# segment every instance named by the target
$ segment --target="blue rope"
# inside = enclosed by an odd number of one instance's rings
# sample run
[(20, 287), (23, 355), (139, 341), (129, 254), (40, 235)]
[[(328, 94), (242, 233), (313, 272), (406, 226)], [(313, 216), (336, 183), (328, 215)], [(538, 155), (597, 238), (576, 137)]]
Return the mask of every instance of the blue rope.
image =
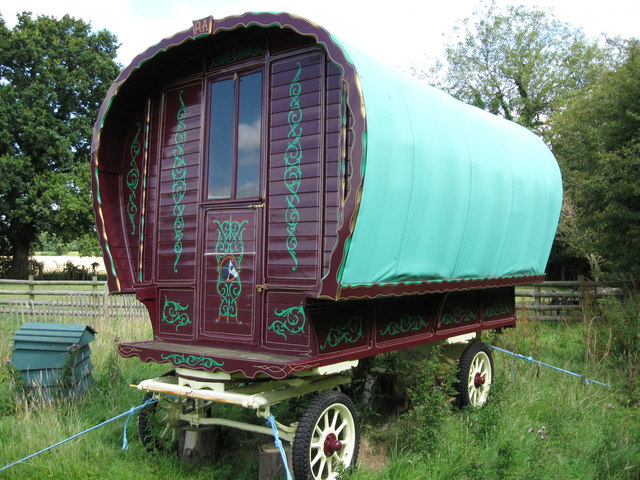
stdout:
[(280, 439), (278, 429), (275, 421), (275, 417), (271, 414), (268, 419), (268, 423), (269, 423), (273, 431), (274, 436), (274, 440), (275, 445), (280, 451), (281, 456), (286, 474), (287, 480), (292, 480), (291, 474), (289, 470), (286, 453)]
[(55, 444), (5, 466), (0, 468), (0, 472), (10, 468), (16, 465), (61, 445), (67, 442), (99, 428), (125, 416), (128, 416), (125, 426), (123, 442), (123, 449), (128, 449), (128, 443), (126, 439), (126, 427), (131, 416), (137, 411), (152, 403), (156, 402), (157, 400), (150, 398), (146, 402), (139, 406), (132, 408), (128, 411), (118, 415), (97, 425), (72, 436)]
[(557, 367), (544, 363), (534, 359), (530, 355), (529, 357), (519, 354), (488, 344), (487, 346), (498, 351), (509, 354), (515, 357), (523, 359), (561, 372), (583, 379), (586, 385), (593, 383), (604, 386), (610, 387), (610, 385), (591, 379), (579, 374)]

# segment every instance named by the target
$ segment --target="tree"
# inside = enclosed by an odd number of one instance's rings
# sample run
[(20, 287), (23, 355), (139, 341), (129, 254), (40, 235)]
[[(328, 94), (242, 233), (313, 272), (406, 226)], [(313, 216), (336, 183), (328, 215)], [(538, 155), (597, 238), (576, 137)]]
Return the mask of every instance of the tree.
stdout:
[(640, 176), (640, 40), (631, 40), (626, 43), (621, 64), (606, 74), (588, 90), (573, 96), (565, 108), (556, 112), (551, 119), (549, 137), (563, 172), (566, 197), (572, 208), (571, 214), (565, 218), (561, 231), (564, 241), (579, 253), (599, 260), (605, 271), (621, 276), (640, 277), (640, 184), (638, 180)]
[(568, 93), (585, 87), (598, 77), (606, 62), (606, 51), (595, 43), (588, 41), (581, 31), (555, 19), (550, 13), (540, 10), (529, 10), (522, 6), (509, 6), (502, 11), (492, 2), (466, 20), (456, 29), (457, 37), (445, 47), (446, 66), (441, 65), (442, 87), (457, 98), (491, 112), (517, 122), (541, 134), (544, 123), (553, 110), (562, 103)]
[(114, 61), (117, 49), (116, 36), (105, 30), (93, 32), (90, 25), (67, 15), (59, 20), (44, 16), (33, 18), (30, 12), (19, 14), (17, 25), (10, 31), (0, 15), (0, 235), (4, 240), (0, 245), (6, 247), (12, 258), (11, 275), (19, 279), (26, 276), (29, 251), (39, 232), (46, 231), (54, 232), (64, 240), (69, 240), (90, 230), (94, 222), (91, 210), (89, 162), (92, 128), (100, 105), (110, 84), (118, 72), (118, 66)]

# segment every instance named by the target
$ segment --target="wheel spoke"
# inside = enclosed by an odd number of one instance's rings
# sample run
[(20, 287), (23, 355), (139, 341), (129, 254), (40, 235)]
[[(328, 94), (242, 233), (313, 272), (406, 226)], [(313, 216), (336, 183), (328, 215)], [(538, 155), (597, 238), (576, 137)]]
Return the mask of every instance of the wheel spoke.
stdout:
[(333, 459), (331, 458), (329, 458), (327, 462), (327, 477), (325, 478), (330, 478), (333, 470)]
[(323, 427), (322, 431), (325, 432), (329, 428), (330, 424), (329, 411), (326, 411), (322, 418), (323, 422)]
[(341, 432), (348, 426), (348, 420), (343, 418), (341, 423), (339, 427), (334, 429), (334, 433), (339, 437)]
[(324, 457), (324, 453), (322, 449), (319, 449), (316, 454), (310, 462), (312, 470), (315, 467), (316, 463)]
[(334, 410), (334, 413), (332, 421), (331, 420), (330, 430), (335, 431), (336, 425), (338, 420), (340, 416), (340, 413), (338, 409)]
[(317, 474), (317, 478), (319, 479), (323, 478), (323, 474), (327, 463), (327, 460), (325, 456), (322, 456), (321, 459), (320, 465)]

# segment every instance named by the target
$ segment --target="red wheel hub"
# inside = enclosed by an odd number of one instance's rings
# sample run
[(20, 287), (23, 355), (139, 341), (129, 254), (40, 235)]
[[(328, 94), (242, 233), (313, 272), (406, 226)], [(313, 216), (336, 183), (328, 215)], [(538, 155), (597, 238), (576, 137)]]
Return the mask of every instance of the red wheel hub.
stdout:
[(477, 388), (478, 388), (485, 384), (485, 378), (479, 372), (475, 374), (474, 379), (474, 387)]
[(326, 456), (330, 456), (337, 452), (341, 450), (343, 446), (342, 442), (339, 441), (334, 433), (327, 434), (324, 444), (324, 452)]

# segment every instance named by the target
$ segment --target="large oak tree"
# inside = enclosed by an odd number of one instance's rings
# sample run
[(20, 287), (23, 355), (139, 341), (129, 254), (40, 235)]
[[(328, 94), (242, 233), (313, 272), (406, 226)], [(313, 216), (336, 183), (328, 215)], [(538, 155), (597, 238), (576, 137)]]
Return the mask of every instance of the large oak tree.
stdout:
[(63, 239), (69, 240), (89, 231), (94, 222), (91, 210), (89, 160), (92, 129), (100, 105), (111, 82), (119, 70), (114, 60), (117, 50), (116, 36), (105, 30), (94, 32), (91, 25), (67, 15), (60, 20), (45, 16), (34, 17), (26, 12), (18, 15), (16, 27), (9, 29), (0, 15), (0, 239), (0, 249), (12, 257), (11, 276), (21, 278), (26, 276), (30, 249), (40, 231), (54, 232)]
[(600, 268), (619, 277), (640, 278), (640, 41), (632, 40), (625, 43), (622, 63), (607, 73), (589, 89), (573, 96), (565, 108), (556, 112), (551, 119), (550, 139), (563, 172), (566, 198), (565, 211), (560, 231), (562, 240), (573, 249), (575, 253), (588, 259), (595, 270)]
[(577, 89), (582, 89), (598, 78), (607, 62), (607, 52), (594, 41), (588, 39), (582, 31), (554, 18), (551, 12), (519, 6), (498, 7), (491, 1), (485, 4), (470, 18), (464, 19), (456, 30), (456, 35), (445, 48), (445, 62), (441, 69), (441, 86), (459, 99), (521, 124), (539, 133), (543, 133), (546, 120), (555, 108), (562, 105), (566, 96)]

